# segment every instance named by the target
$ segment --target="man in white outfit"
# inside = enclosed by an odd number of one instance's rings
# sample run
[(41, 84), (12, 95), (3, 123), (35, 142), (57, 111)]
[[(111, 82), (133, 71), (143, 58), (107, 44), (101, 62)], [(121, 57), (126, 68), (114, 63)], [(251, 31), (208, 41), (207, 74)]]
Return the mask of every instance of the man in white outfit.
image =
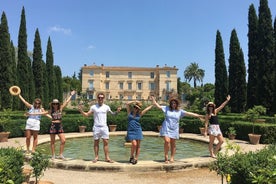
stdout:
[(109, 157), (108, 141), (109, 139), (109, 130), (107, 124), (107, 114), (108, 112), (114, 115), (116, 115), (122, 109), (118, 108), (116, 112), (112, 112), (109, 106), (103, 103), (105, 96), (102, 92), (97, 95), (98, 103), (91, 106), (89, 111), (88, 112), (84, 112), (81, 105), (80, 107), (79, 105), (79, 110), (82, 115), (86, 117), (90, 116), (90, 115), (94, 114), (93, 136), (94, 138), (94, 151), (95, 157), (92, 163), (96, 163), (99, 159), (99, 154), (98, 156), (99, 150), (99, 142), (102, 137), (104, 146), (105, 161), (111, 163), (115, 162)]

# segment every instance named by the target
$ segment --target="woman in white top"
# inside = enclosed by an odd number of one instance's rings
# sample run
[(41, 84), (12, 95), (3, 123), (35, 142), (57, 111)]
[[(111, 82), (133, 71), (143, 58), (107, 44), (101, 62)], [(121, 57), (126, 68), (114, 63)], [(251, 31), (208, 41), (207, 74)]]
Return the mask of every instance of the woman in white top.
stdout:
[[(26, 140), (26, 144), (27, 154), (29, 154), (32, 152), (34, 152), (37, 146), (38, 140), (38, 135), (40, 128), (40, 123), (41, 115), (46, 113), (45, 112), (44, 108), (42, 108), (42, 103), (40, 98), (36, 98), (33, 103), (33, 104), (28, 103), (20, 94), (18, 95), (21, 100), (26, 106), (30, 110), (24, 115), (28, 116), (28, 118), (26, 122), (25, 132)], [(32, 151), (30, 151), (30, 148), (31, 136), (33, 136), (33, 144)]]

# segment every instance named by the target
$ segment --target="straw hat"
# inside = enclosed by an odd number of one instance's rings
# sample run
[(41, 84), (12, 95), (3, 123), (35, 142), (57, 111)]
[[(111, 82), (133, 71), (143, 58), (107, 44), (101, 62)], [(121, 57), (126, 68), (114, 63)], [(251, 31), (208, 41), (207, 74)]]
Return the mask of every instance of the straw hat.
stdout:
[(10, 94), (15, 96), (20, 94), (21, 93), (21, 89), (17, 86), (11, 86), (9, 89)]
[(133, 105), (139, 109), (141, 109), (142, 105), (140, 102), (137, 102)]
[(60, 103), (58, 99), (53, 99), (52, 103), (51, 101), (52, 105), (54, 103)]
[(206, 107), (213, 106), (215, 109), (216, 105), (212, 102), (208, 102), (206, 106)]
[(171, 97), (169, 100), (169, 104), (171, 104), (172, 101), (177, 101), (175, 102), (179, 105), (178, 106), (182, 103), (180, 101), (177, 97), (173, 96), (175, 97)]

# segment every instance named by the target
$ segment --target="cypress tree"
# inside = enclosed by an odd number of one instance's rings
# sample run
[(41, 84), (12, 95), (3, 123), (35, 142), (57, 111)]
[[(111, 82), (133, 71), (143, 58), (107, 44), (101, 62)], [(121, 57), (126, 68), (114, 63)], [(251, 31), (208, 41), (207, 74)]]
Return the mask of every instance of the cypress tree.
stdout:
[(258, 93), (257, 95), (258, 89), (258, 85), (256, 81), (258, 81), (258, 75), (257, 77), (258, 69), (258, 59), (257, 55), (258, 41), (257, 36), (258, 38), (258, 18), (253, 4), (251, 4), (249, 8), (248, 19), (248, 70), (248, 75), (247, 96), (247, 108), (251, 108), (255, 105), (259, 104), (258, 99)]
[(245, 111), (246, 99), (246, 73), (244, 60), (244, 56), (241, 47), (240, 49), (240, 44), (238, 39), (237, 34), (235, 29), (233, 29), (231, 33), (229, 52), (230, 53), (229, 58), (229, 92), (231, 96), (230, 106), (231, 108), (231, 112), (235, 112), (238, 113), (243, 112)]
[[(29, 68), (30, 68), (29, 64), (30, 60), (28, 56), (27, 49), (27, 34), (26, 29), (25, 10), (23, 6), (21, 14), (21, 19), (19, 31), (18, 40), (18, 62), (17, 66), (18, 84), (21, 89), (21, 93), (27, 101), (30, 101), (30, 80), (32, 84), (32, 82), (30, 78), (30, 72)], [(25, 109), (25, 105), (22, 103), (20, 103), (19, 108), (20, 109), (22, 110)]]
[(215, 102), (216, 104), (220, 104), (225, 101), (225, 99), (228, 93), (228, 80), (227, 71), (225, 63), (225, 57), (224, 53), (223, 42), (219, 30), (217, 30), (216, 39), (215, 58), (215, 94), (214, 92)]
[(60, 101), (63, 101), (63, 90), (62, 85), (63, 81), (62, 78), (62, 74), (61, 70), (59, 66), (55, 65), (54, 67), (55, 79), (55, 86), (56, 92), (55, 90), (56, 96), (59, 100), (60, 98)]
[(35, 97), (38, 98), (44, 99), (43, 93), (44, 95), (43, 82), (43, 68), (42, 53), (41, 42), (40, 38), (39, 31), (40, 30), (36, 29), (35, 36), (33, 52), (33, 61), (32, 68), (34, 79), (35, 93)]
[[(45, 105), (42, 105), (46, 107), (44, 108), (50, 108), (48, 107), (50, 100), (48, 94), (49, 94), (48, 79), (48, 77), (44, 77), (43, 83), (43, 87), (44, 91), (43, 95), (44, 99), (43, 97), (43, 104)], [(44, 61), (42, 63), (42, 68), (43, 76), (47, 76), (46, 67), (46, 65)]]
[(51, 41), (49, 36), (47, 44), (46, 57), (46, 70), (48, 81), (48, 86), (49, 90), (48, 99), (52, 100), (50, 99), (56, 98), (55, 89), (55, 79), (53, 62), (54, 63), (53, 59), (53, 55)]
[(259, 62), (258, 81), (258, 96), (260, 104), (267, 108), (267, 112), (271, 114), (272, 107), (274, 87), (274, 81), (275, 69), (273, 51), (274, 53), (274, 48), (272, 21), (271, 15), (267, 0), (260, 0), (259, 13), (258, 36), (258, 58)]
[(5, 12), (3, 12), (1, 17), (0, 32), (0, 66), (1, 64), (0, 71), (0, 109), (7, 109), (12, 107), (12, 100), (11, 96), (8, 91), (13, 82), (12, 77), (12, 66), (11, 68), (12, 63), (12, 59), (10, 43), (10, 36), (8, 28), (8, 24)]
[[(276, 111), (276, 71), (274, 74), (274, 85), (275, 89), (274, 87), (274, 91), (273, 95), (274, 93), (273, 102), (272, 111), (275, 115)], [(274, 67), (273, 67), (275, 70), (276, 66), (276, 17), (274, 20)]]
[[(15, 48), (13, 43), (11, 40), (11, 45), (10, 45), (12, 60), (11, 66), (12, 74), (12, 82), (13, 80), (12, 84), (14, 85), (17, 85), (18, 84), (17, 79), (17, 74), (16, 76), (17, 71), (15, 51)], [(14, 109), (14, 110), (18, 108), (19, 100), (19, 98), (14, 96), (12, 96), (12, 109)]]

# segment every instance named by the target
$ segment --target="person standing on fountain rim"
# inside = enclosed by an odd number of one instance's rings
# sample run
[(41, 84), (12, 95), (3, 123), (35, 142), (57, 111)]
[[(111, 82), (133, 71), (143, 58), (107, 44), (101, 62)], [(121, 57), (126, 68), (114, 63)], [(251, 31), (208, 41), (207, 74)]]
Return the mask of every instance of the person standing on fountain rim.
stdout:
[(63, 153), (65, 145), (66, 138), (65, 137), (63, 128), (62, 123), (62, 113), (63, 109), (67, 106), (71, 99), (73, 95), (75, 95), (76, 92), (74, 90), (70, 92), (70, 96), (69, 97), (65, 102), (64, 104), (61, 104), (58, 99), (53, 99), (53, 100), (50, 104), (50, 109), (48, 112), (47, 117), (49, 117), (50, 118), (52, 123), (51, 124), (49, 131), (50, 135), (50, 144), (52, 156), (52, 160), (55, 159), (55, 138), (57, 134), (60, 140), (60, 148), (59, 155), (57, 158), (60, 159), (65, 160), (65, 158), (63, 155)]
[(105, 161), (109, 163), (113, 163), (114, 162), (109, 156), (108, 142), (109, 138), (109, 130), (107, 124), (107, 113), (111, 113), (111, 114), (115, 115), (120, 112), (121, 108), (119, 107), (118, 107), (116, 112), (111, 111), (110, 107), (108, 105), (104, 104), (104, 100), (105, 96), (102, 92), (97, 95), (98, 103), (91, 106), (89, 111), (88, 112), (84, 112), (81, 105), (78, 106), (80, 112), (83, 116), (87, 117), (93, 114), (94, 118), (93, 132), (94, 144), (94, 151), (95, 157), (93, 161), (91, 162), (96, 163), (99, 159), (99, 143), (100, 139), (102, 139), (104, 145), (103, 145), (105, 157)]
[[(151, 105), (147, 107), (142, 111), (141, 112), (142, 104), (143, 103), (135, 101), (131, 101), (126, 103), (126, 107), (128, 118), (128, 123), (126, 140), (129, 141), (131, 141), (131, 149), (130, 158), (129, 162), (133, 164), (137, 164), (138, 159), (140, 152), (140, 145), (141, 141), (143, 138), (142, 130), (140, 122), (139, 122), (141, 117), (149, 110), (151, 109), (153, 105)], [(133, 104), (133, 106), (131, 110), (130, 105)]]
[[(176, 97), (178, 96), (171, 96), (169, 100), (169, 106), (162, 106), (158, 104), (153, 96), (151, 97), (153, 102), (153, 103), (158, 109), (162, 110), (165, 116), (165, 120), (163, 121), (161, 130), (160, 131), (160, 136), (162, 136), (164, 140), (164, 149), (165, 163), (172, 163), (174, 162), (174, 158), (176, 151), (176, 139), (179, 139), (179, 124), (180, 118), (184, 117), (185, 116), (189, 116), (199, 118), (204, 118), (204, 116), (195, 113), (184, 111), (186, 110), (180, 109), (180, 100)], [(171, 157), (168, 156), (169, 150), (171, 150)]]
[[(23, 103), (24, 103), (27, 108), (29, 108), (29, 111), (24, 115), (28, 117), (28, 118), (26, 122), (25, 132), (26, 140), (26, 153), (28, 156), (31, 152), (35, 152), (38, 142), (38, 134), (40, 129), (40, 125), (41, 115), (45, 114), (45, 112), (46, 112), (42, 106), (42, 102), (40, 98), (36, 98), (33, 103), (34, 104), (31, 104), (28, 102), (19, 94), (18, 96)], [(32, 151), (30, 151), (30, 146), (31, 138), (33, 135), (33, 144)]]
[[(209, 149), (210, 155), (212, 158), (216, 158), (216, 155), (220, 149), (224, 141), (222, 132), (221, 132), (217, 115), (219, 111), (223, 109), (230, 99), (231, 98), (229, 94), (226, 98), (226, 101), (221, 104), (217, 109), (216, 106), (213, 102), (209, 102), (206, 107), (205, 126), (205, 131), (204, 136), (207, 136), (207, 128), (209, 124), (208, 132), (209, 134)], [(215, 152), (213, 146), (215, 138), (217, 138), (219, 142), (216, 146)]]

